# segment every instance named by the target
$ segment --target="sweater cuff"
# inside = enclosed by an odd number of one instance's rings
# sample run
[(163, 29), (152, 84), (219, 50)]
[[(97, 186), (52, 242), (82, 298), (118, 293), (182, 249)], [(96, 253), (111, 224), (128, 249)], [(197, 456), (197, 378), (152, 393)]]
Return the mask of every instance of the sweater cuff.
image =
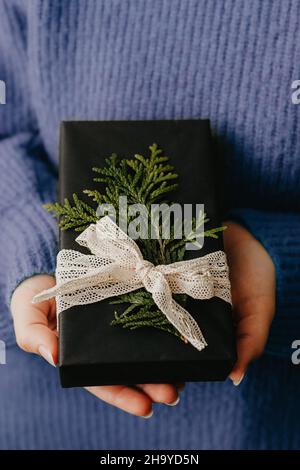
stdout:
[(26, 201), (24, 205), (7, 210), (2, 218), (2, 227), (0, 237), (0, 257), (3, 263), (2, 268), (5, 273), (4, 285), (2, 292), (7, 309), (6, 313), (0, 312), (0, 326), (1, 336), (5, 335), (5, 331), (10, 330), (11, 322), (10, 314), (8, 313), (12, 294), (15, 289), (23, 280), (37, 274), (54, 274), (56, 261), (58, 232), (55, 220), (45, 211), (40, 201)]
[(227, 219), (235, 221), (239, 223), (243, 226), (262, 244), (271, 257), (274, 263), (276, 271), (276, 313), (272, 324), (268, 341), (266, 347), (266, 352), (273, 355), (290, 357), (292, 352), (291, 345), (295, 339), (300, 339), (300, 218), (299, 214), (293, 213), (279, 213), (262, 211), (246, 208), (248, 209), (234, 209), (229, 212)]

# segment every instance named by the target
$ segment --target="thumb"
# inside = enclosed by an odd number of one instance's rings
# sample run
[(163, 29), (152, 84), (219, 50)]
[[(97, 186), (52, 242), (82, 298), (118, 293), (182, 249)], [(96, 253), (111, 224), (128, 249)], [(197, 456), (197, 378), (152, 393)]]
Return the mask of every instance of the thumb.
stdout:
[(246, 304), (239, 307), (239, 311), (237, 315), (238, 319), (237, 330), (237, 353), (238, 359), (232, 371), (229, 376), (235, 385), (239, 385), (245, 374), (250, 363), (257, 358), (263, 353), (268, 336), (270, 324), (271, 308), (267, 299), (259, 299), (261, 302), (247, 302)]
[(11, 308), (14, 324), (17, 344), (25, 351), (41, 355), (51, 365), (55, 366), (58, 360), (58, 341), (56, 329), (56, 314), (55, 303), (52, 299), (33, 305), (31, 301), (34, 295), (41, 290), (47, 288), (51, 287), (54, 282), (53, 277), (41, 275), (42, 276), (36, 276), (25, 281), (17, 287), (12, 297)]
[(20, 347), (25, 351), (33, 353), (38, 354), (44, 358), (47, 362), (53, 366), (56, 366), (58, 359), (58, 341), (56, 332), (50, 329), (46, 326), (38, 323), (34, 323), (27, 326), (20, 335), (17, 335), (17, 342)]

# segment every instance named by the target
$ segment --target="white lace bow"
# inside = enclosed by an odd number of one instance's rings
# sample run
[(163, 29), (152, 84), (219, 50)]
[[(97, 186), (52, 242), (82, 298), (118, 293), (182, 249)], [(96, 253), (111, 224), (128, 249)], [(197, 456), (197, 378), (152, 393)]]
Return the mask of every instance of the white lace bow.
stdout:
[(155, 265), (144, 259), (136, 242), (125, 234), (109, 217), (105, 216), (96, 223), (89, 226), (76, 239), (77, 243), (89, 249), (92, 254), (86, 254), (73, 250), (61, 249), (57, 255), (56, 283), (54, 287), (40, 293), (33, 298), (33, 304), (56, 296), (57, 314), (73, 306), (88, 304), (96, 302), (143, 288), (150, 292), (156, 305), (186, 340), (199, 350), (203, 349), (207, 344), (197, 323), (189, 313), (173, 299), (172, 294), (186, 294), (195, 299), (209, 299), (216, 296), (231, 304), (230, 284), (225, 252), (221, 251), (212, 252), (205, 256), (164, 265)]

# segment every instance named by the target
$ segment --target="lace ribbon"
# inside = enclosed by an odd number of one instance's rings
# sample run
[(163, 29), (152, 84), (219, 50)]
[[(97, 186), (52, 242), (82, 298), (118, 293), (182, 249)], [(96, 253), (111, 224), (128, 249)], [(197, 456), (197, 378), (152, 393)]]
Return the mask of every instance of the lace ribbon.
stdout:
[(60, 249), (57, 257), (56, 280), (55, 286), (38, 294), (33, 298), (32, 302), (37, 303), (56, 296), (57, 314), (73, 306), (93, 303), (139, 289), (144, 288), (151, 293), (155, 303), (161, 311), (187, 341), (191, 343), (196, 349), (202, 350), (207, 344), (197, 323), (189, 313), (173, 299), (172, 294), (183, 293), (188, 295), (195, 299), (209, 299), (216, 296), (231, 304), (230, 284), (225, 252), (221, 251), (212, 252), (205, 256), (164, 265), (155, 265), (144, 259), (137, 243), (126, 234), (106, 215), (95, 224), (92, 224), (76, 238), (78, 244), (89, 249), (92, 254), (86, 254), (73, 250)]

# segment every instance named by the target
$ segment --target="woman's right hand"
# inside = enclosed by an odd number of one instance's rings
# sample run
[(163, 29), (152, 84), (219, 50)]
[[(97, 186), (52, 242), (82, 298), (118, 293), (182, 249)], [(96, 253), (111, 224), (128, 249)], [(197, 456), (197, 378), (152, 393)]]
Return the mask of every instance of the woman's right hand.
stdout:
[[(21, 349), (27, 352), (38, 354), (55, 367), (58, 360), (58, 340), (56, 320), (56, 308), (55, 299), (51, 299), (37, 304), (32, 304), (31, 301), (34, 296), (43, 290), (50, 288), (55, 284), (55, 280), (53, 276), (45, 275), (37, 275), (23, 281), (15, 290), (12, 297), (11, 306), (17, 343)], [(105, 386), (87, 387), (86, 389), (98, 398), (127, 412), (142, 417), (150, 417), (152, 414), (152, 406), (154, 402), (164, 403), (170, 405), (174, 405), (178, 403), (179, 399), (179, 389), (184, 386), (181, 384), (176, 385), (168, 384), (139, 384), (134, 387), (130, 387), (122, 385), (116, 386)]]

